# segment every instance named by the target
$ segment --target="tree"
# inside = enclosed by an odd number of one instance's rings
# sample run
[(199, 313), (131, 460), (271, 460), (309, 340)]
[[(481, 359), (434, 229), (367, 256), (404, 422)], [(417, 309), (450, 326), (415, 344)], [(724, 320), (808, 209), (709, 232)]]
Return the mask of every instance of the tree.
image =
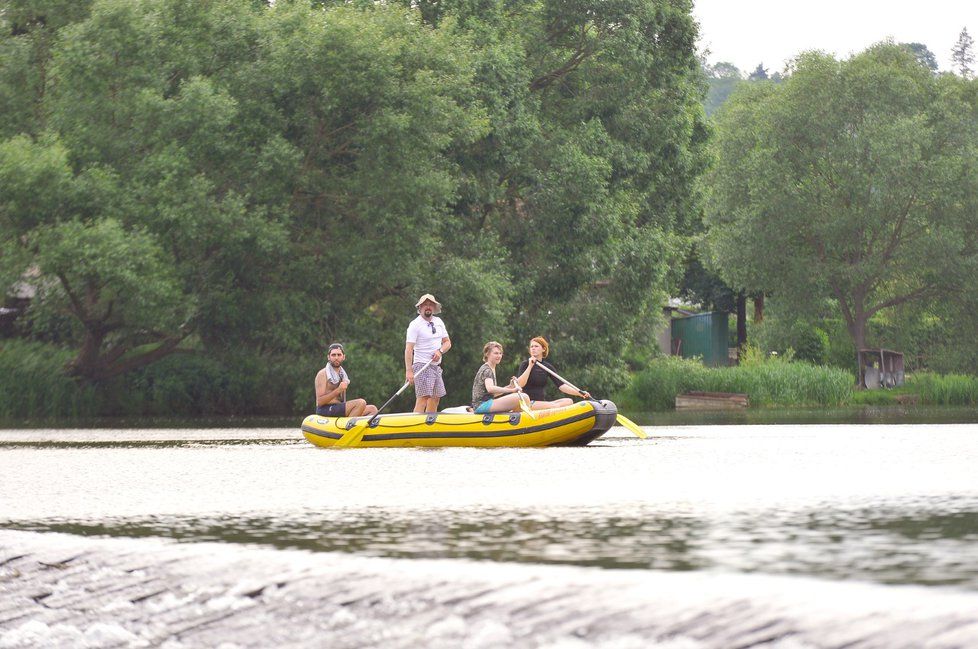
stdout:
[(704, 267), (695, 246), (684, 263), (685, 271), (679, 287), (679, 296), (692, 303), (701, 305), (711, 310), (737, 314), (737, 347), (743, 347), (747, 339), (746, 316), (746, 295), (744, 291), (736, 291), (725, 284), (716, 273)]
[(974, 72), (973, 65), (975, 61), (973, 49), (974, 42), (972, 37), (968, 33), (967, 28), (963, 28), (956, 43), (952, 49), (952, 64), (960, 76), (967, 79), (972, 79)]
[(974, 96), (967, 84), (952, 76), (935, 77), (902, 47), (883, 43), (843, 62), (816, 52), (798, 58), (794, 73), (781, 84), (745, 84), (720, 111), (714, 145), (715, 164), (704, 181), (709, 190), (707, 210), (712, 255), (727, 283), (755, 290), (773, 290), (799, 312), (829, 297), (841, 314), (857, 349), (866, 346), (866, 322), (876, 314), (900, 304), (917, 303), (961, 290), (967, 276), (978, 268), (978, 213), (976, 209), (978, 137)]
[(905, 48), (912, 53), (919, 62), (935, 73), (938, 71), (939, 67), (936, 57), (932, 51), (925, 45), (921, 43), (914, 42), (912, 43), (901, 43), (901, 46)]
[[(71, 374), (97, 382), (143, 366), (179, 350), (192, 348), (217, 329), (216, 314), (227, 324), (234, 319), (226, 305), (262, 297), (262, 276), (275, 266), (273, 251), (284, 246), (285, 236), (277, 201), (262, 200), (263, 181), (237, 172), (263, 163), (272, 177), (290, 163), (263, 159), (268, 141), (240, 136), (243, 119), (235, 99), (214, 80), (231, 60), (245, 66), (253, 55), (245, 35), (257, 36), (254, 12), (240, 3), (134, 3), (98, 1), (76, 22), (62, 26), (46, 58), (32, 61), (44, 71), (43, 89), (34, 94), (39, 107), (25, 135), (16, 135), (0, 144), (0, 205), (2, 274), (7, 282), (29, 270), (38, 293), (30, 306), (33, 318), (57, 311), (72, 316), (77, 354), (70, 366)], [(28, 23), (49, 26), (51, 21), (37, 17)], [(232, 22), (237, 31), (222, 28)]]
[(579, 0), (572, 2), (372, 1), (266, 2), (259, 0), (95, 0), (41, 21), (32, 7), (71, 5), (67, 1), (24, 2), (0, 20), (0, 275), (6, 287), (28, 273), (39, 292), (30, 309), (35, 321), (70, 321), (61, 340), (77, 351), (71, 370), (84, 380), (98, 382), (183, 350), (210, 355), (249, 353), (291, 361), (310, 357), (310, 346), (339, 338), (358, 347), (356, 357), (379, 372), (401, 356), (404, 330), (417, 294), (433, 291), (443, 302), (456, 346), (446, 380), (465, 386), (487, 338), (521, 342), (540, 333), (553, 337), (561, 359), (581, 367), (580, 381), (612, 388), (627, 378), (619, 353), (634, 337), (670, 283), (698, 210), (693, 182), (704, 166), (707, 133), (700, 105), (704, 88), (695, 54), (696, 31), (689, 1)]
[(432, 26), (451, 26), (477, 47), (479, 61), (474, 86), (487, 112), (489, 131), (470, 146), (456, 149), (460, 178), (458, 196), (453, 205), (454, 219), (444, 230), (456, 250), (471, 244), (470, 257), (489, 253), (513, 290), (506, 317), (511, 338), (521, 349), (529, 337), (542, 334), (552, 338), (558, 359), (578, 366), (580, 382), (610, 389), (628, 380), (620, 353), (655, 314), (683, 254), (696, 206), (693, 181), (702, 168), (706, 131), (700, 106), (703, 88), (695, 51), (696, 31), (689, 2), (656, 3), (645, 0), (586, 0), (537, 2), (408, 1)]
[(460, 108), (468, 93), (465, 50), (446, 33), (423, 28), (400, 8), (361, 12), (339, 7), (326, 22), (313, 9), (285, 3), (272, 9), (241, 2), (124, 2), (100, 0), (84, 20), (62, 29), (48, 62), (49, 79), (34, 137), (15, 136), (0, 149), (0, 212), (5, 278), (9, 283), (31, 268), (39, 292), (31, 307), (34, 318), (53, 311), (72, 315), (78, 352), (70, 371), (89, 381), (108, 379), (182, 350), (230, 351), (237, 348), (295, 350), (318, 338), (315, 325), (322, 312), (309, 306), (326, 292), (337, 313), (363, 310), (362, 301), (390, 288), (396, 275), (408, 287), (421, 270), (405, 263), (432, 245), (432, 222), (445, 213), (455, 183), (443, 149), (480, 133), (479, 107)]
[(728, 62), (720, 62), (713, 65), (704, 67), (704, 72), (708, 88), (704, 106), (707, 116), (711, 116), (727, 99), (737, 85), (744, 81), (742, 72), (734, 65)]
[(755, 69), (748, 77), (748, 81), (759, 81), (768, 80), (769, 76), (767, 70), (763, 65), (763, 63), (759, 63)]

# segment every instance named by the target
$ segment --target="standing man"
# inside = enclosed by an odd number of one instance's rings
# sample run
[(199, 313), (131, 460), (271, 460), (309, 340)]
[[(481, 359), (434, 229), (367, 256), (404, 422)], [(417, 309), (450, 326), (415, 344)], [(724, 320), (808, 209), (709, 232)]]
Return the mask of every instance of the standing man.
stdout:
[(316, 413), (321, 416), (336, 417), (344, 416), (351, 417), (376, 414), (377, 410), (376, 406), (367, 404), (363, 398), (347, 400), (346, 392), (351, 380), (342, 365), (345, 359), (345, 353), (343, 347), (340, 343), (332, 343), (327, 350), (328, 364), (318, 372), (315, 378), (316, 406)]
[[(418, 315), (409, 325), (406, 332), (405, 361), (405, 380), (415, 385), (416, 401), (414, 412), (419, 413), (427, 412), (432, 413), (437, 412), (440, 399), (446, 392), (442, 377), (441, 358), (452, 346), (447, 330), (442, 320), (436, 316), (441, 310), (441, 306), (432, 294), (423, 294), (416, 304)], [(420, 375), (414, 376), (430, 359), (432, 363)]]

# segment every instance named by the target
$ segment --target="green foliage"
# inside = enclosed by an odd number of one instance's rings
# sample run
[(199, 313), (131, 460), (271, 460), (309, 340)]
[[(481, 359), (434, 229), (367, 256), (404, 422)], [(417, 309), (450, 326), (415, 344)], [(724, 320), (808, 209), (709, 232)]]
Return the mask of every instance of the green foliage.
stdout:
[(900, 46), (905, 48), (912, 53), (919, 63), (935, 73), (938, 71), (939, 65), (936, 57), (925, 44), (914, 42), (912, 43), (901, 43)]
[(36, 342), (5, 340), (0, 343), (0, 416), (12, 418), (45, 417), (75, 417), (93, 415), (97, 407), (96, 395), (92, 387), (81, 386), (64, 374), (64, 365), (73, 357), (70, 351)]
[(708, 192), (707, 216), (713, 259), (727, 283), (778, 295), (801, 315), (831, 299), (857, 347), (867, 345), (867, 322), (875, 315), (900, 304), (920, 304), (933, 296), (952, 292), (978, 269), (973, 234), (978, 228), (974, 199), (978, 192), (978, 129), (975, 96), (965, 81), (949, 75), (935, 76), (903, 47), (884, 43), (842, 62), (820, 53), (805, 53), (796, 60), (792, 74), (781, 84), (743, 84), (717, 115), (717, 137), (712, 147), (716, 163), (704, 181)]
[(734, 65), (728, 62), (721, 62), (714, 65), (704, 65), (704, 72), (707, 82), (707, 92), (704, 105), (706, 115), (711, 116), (725, 103), (737, 86), (745, 82), (743, 73)]
[(928, 405), (941, 405), (974, 406), (978, 405), (978, 377), (954, 374), (944, 375), (929, 373), (918, 373), (913, 376), (912, 387), (920, 395), (921, 403)]
[(802, 320), (791, 320), (769, 316), (761, 323), (752, 326), (750, 337), (752, 344), (766, 353), (775, 352), (783, 356), (790, 350), (796, 359), (818, 365), (826, 364), (829, 358), (830, 340), (828, 333), (818, 326)]
[(684, 360), (673, 357), (656, 360), (645, 370), (633, 376), (632, 382), (622, 395), (620, 405), (627, 408), (647, 410), (666, 410), (674, 407), (676, 396), (689, 391), (707, 391), (745, 393), (749, 396), (751, 406), (792, 405), (828, 406), (845, 405), (851, 398), (854, 380), (852, 375), (843, 370), (775, 357), (762, 358), (756, 352), (747, 352), (748, 362), (736, 367), (720, 368), (709, 368), (694, 360)]
[[(37, 292), (29, 311), (30, 335), (74, 349), (70, 372), (90, 384), (117, 386), (119, 411), (258, 408), (311, 402), (311, 380), (326, 342), (344, 340), (363, 395), (374, 402), (398, 387), (405, 330), (418, 294), (433, 291), (443, 302), (455, 346), (445, 362), (450, 391), (464, 401), (484, 341), (494, 337), (516, 353), (532, 335), (548, 335), (575, 380), (605, 392), (628, 381), (620, 353), (645, 333), (647, 312), (663, 296), (698, 218), (693, 182), (704, 166), (705, 129), (690, 3), (635, 0), (559, 2), (265, 2), (169, 0), (7, 2), (0, 23), (0, 279), (6, 288), (25, 278)], [(275, 367), (258, 373), (262, 385), (285, 383), (289, 388), (256, 405), (255, 388), (224, 367), (255, 375), (238, 351)], [(121, 385), (124, 376), (141, 380), (143, 398)]]
[(864, 390), (854, 390), (852, 398), (851, 405), (864, 406), (893, 406), (900, 405), (902, 399), (919, 400), (919, 395), (914, 391), (912, 387), (907, 385), (890, 389)]

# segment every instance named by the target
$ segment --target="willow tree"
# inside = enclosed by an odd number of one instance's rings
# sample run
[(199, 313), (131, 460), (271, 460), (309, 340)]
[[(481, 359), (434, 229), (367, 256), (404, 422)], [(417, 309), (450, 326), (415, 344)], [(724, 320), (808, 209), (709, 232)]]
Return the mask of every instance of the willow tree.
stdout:
[(968, 289), (964, 280), (978, 265), (978, 209), (978, 119), (973, 85), (950, 75), (936, 76), (903, 47), (883, 43), (844, 61), (819, 53), (804, 53), (796, 61), (791, 75), (781, 84), (744, 84), (719, 112), (713, 151), (716, 160), (705, 181), (709, 197), (706, 216), (714, 261), (729, 284), (774, 292), (787, 303), (801, 310), (827, 299), (838, 309), (858, 350), (867, 344), (867, 322), (879, 312), (903, 304), (923, 304), (926, 300)]

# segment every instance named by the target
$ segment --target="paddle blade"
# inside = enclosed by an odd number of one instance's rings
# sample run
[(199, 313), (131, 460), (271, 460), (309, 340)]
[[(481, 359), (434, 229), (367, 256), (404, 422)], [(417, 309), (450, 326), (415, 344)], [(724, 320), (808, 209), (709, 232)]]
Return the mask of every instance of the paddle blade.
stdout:
[(640, 438), (645, 439), (649, 436), (636, 424), (622, 414), (617, 414), (617, 421), (618, 423), (632, 432)]
[(532, 419), (536, 419), (536, 416), (533, 411), (529, 404), (522, 398), (524, 394), (520, 393), (520, 398), (519, 398), (521, 410), (525, 413)]
[(341, 448), (358, 446), (362, 440), (365, 430), (365, 426), (363, 423), (354, 426), (345, 432), (341, 438), (332, 446), (335, 448)]

